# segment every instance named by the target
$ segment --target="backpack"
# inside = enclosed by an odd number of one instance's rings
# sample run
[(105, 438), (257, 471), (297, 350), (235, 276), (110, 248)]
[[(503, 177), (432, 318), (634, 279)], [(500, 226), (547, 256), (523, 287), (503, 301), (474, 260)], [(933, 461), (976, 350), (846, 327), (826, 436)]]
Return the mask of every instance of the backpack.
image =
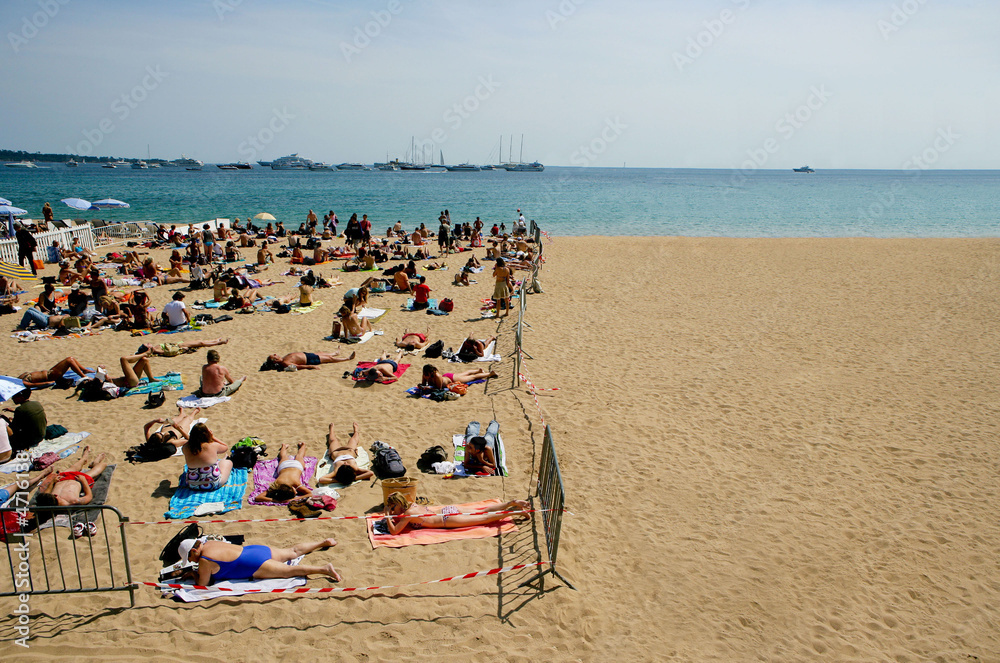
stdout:
[(444, 345), (443, 347), (443, 340), (439, 340), (426, 347), (424, 357), (427, 358), (441, 358)]
[(260, 456), (266, 456), (266, 445), (262, 444), (260, 439), (252, 437), (246, 437), (233, 445), (229, 458), (233, 463), (234, 468), (242, 468), (249, 469), (255, 466)]
[(442, 311), (449, 312), (453, 311), (454, 307), (454, 304), (452, 300), (447, 297), (439, 302), (438, 309)]
[(370, 449), (372, 457), (372, 470), (379, 479), (396, 478), (406, 475), (406, 469), (397, 451), (386, 443), (379, 441), (375, 441), (372, 445)]

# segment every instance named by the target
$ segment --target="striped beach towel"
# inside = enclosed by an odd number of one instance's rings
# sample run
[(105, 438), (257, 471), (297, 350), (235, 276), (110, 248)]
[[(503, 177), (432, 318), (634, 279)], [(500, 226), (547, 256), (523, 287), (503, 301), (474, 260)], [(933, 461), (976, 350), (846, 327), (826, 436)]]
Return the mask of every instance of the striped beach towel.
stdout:
[(170, 509), (163, 515), (171, 519), (184, 519), (193, 517), (197, 508), (203, 504), (216, 503), (221, 503), (225, 506), (215, 513), (223, 513), (241, 508), (242, 502), (247, 486), (249, 471), (244, 468), (233, 468), (226, 485), (214, 491), (191, 491), (183, 482), (187, 470), (186, 465), (180, 479), (180, 485), (170, 500)]

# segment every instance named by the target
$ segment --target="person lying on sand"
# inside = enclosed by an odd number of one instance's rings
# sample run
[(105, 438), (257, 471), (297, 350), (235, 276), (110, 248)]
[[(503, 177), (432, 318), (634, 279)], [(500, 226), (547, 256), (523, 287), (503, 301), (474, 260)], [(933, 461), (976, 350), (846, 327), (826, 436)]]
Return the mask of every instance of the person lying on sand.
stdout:
[(275, 549), (261, 545), (238, 546), (230, 543), (199, 538), (182, 540), (178, 548), (181, 560), (197, 563), (196, 584), (206, 586), (226, 580), (264, 579), (307, 577), (311, 575), (325, 575), (337, 581), (343, 580), (332, 564), (316, 566), (302, 564), (293, 566), (284, 563), (316, 550), (329, 548), (337, 545), (336, 540), (329, 538), (322, 541), (297, 544), (288, 549)]
[(347, 357), (340, 357), (339, 351), (331, 353), (325, 352), (312, 353), (308, 352), (295, 352), (280, 356), (276, 354), (269, 355), (267, 359), (261, 367), (261, 371), (272, 370), (281, 371), (310, 370), (319, 369), (321, 364), (338, 363), (353, 360), (357, 354), (353, 352)]
[(361, 469), (357, 464), (357, 452), (360, 439), (360, 428), (358, 422), (353, 422), (353, 433), (346, 446), (339, 442), (336, 434), (334, 424), (330, 422), (328, 434), (328, 450), (330, 458), (333, 462), (332, 472), (318, 479), (317, 484), (322, 485), (336, 482), (345, 485), (350, 485), (356, 480), (362, 480), (374, 477), (374, 473), (370, 470)]
[[(476, 526), (494, 523), (510, 516), (528, 516), (529, 503), (523, 500), (513, 500), (484, 509), (489, 513), (474, 515), (460, 513), (459, 507), (452, 505), (446, 505), (437, 510), (433, 510), (425, 506), (412, 503), (399, 491), (388, 494), (385, 503), (387, 524), (390, 533), (394, 535), (401, 533), (408, 527), (415, 528), (433, 528), (437, 529)], [(492, 513), (499, 511), (514, 511), (514, 513)]]
[(484, 341), (475, 339), (471, 333), (468, 338), (464, 341), (458, 353), (460, 356), (464, 354), (470, 356), (473, 354), (477, 357), (483, 357), (485, 354), (485, 349), (496, 340), (496, 336), (492, 336)]
[(476, 421), (470, 422), (466, 429), (465, 438), (466, 444), (463, 465), (468, 474), (478, 474), (490, 476), (496, 474), (497, 464), (495, 452), (499, 430), (499, 423), (493, 419), (489, 424), (484, 434), (480, 436), (480, 423)]
[(290, 457), (286, 444), (282, 444), (279, 453), (275, 479), (268, 487), (265, 493), (256, 497), (254, 501), (263, 502), (287, 502), (298, 496), (307, 496), (312, 494), (311, 490), (302, 484), (302, 478), (306, 453), (304, 442), (299, 442), (295, 457)]
[(95, 479), (101, 475), (106, 467), (105, 454), (101, 453), (90, 463), (86, 472), (83, 471), (88, 459), (90, 447), (85, 445), (80, 458), (70, 466), (68, 470), (50, 474), (39, 488), (36, 498), (36, 503), (40, 506), (64, 506), (89, 504), (93, 498), (92, 490)]
[[(375, 360), (375, 366), (366, 369), (356, 368), (353, 373), (356, 378), (373, 382), (381, 383), (385, 380), (396, 380), (395, 372), (398, 370), (398, 363), (390, 357), (389, 353), (385, 352)], [(349, 374), (345, 373), (345, 377)]]
[(37, 388), (46, 387), (55, 384), (58, 379), (62, 378), (68, 370), (73, 370), (81, 378), (86, 375), (86, 371), (74, 357), (68, 357), (58, 362), (55, 366), (46, 371), (42, 370), (25, 372), (18, 376), (26, 388)]
[(423, 367), (422, 374), (422, 380), (419, 386), (428, 386), (437, 389), (446, 389), (450, 384), (455, 383), (467, 384), (479, 379), (486, 379), (498, 377), (498, 374), (494, 371), (488, 371), (479, 368), (466, 370), (460, 373), (447, 373), (441, 374), (434, 365), (428, 364)]
[[(127, 390), (138, 386), (140, 382), (140, 376), (144, 374), (149, 382), (159, 382), (153, 376), (150, 363), (145, 353), (120, 357), (120, 365), (124, 375), (116, 378), (109, 378), (106, 366), (98, 365), (94, 378), (102, 382), (109, 382), (118, 387), (118, 395)], [(81, 390), (88, 380), (84, 380), (77, 384), (77, 391)]]
[(158, 356), (169, 357), (173, 357), (183, 354), (193, 353), (195, 349), (207, 347), (212, 347), (229, 343), (229, 338), (217, 338), (210, 340), (195, 340), (178, 343), (146, 344), (140, 345), (138, 352)]
[[(145, 424), (143, 431), (145, 440), (154, 444), (169, 443), (180, 449), (188, 439), (190, 431), (201, 412), (201, 408), (186, 408), (178, 407), (178, 414), (171, 420), (164, 418), (158, 418)], [(154, 433), (149, 431), (156, 425), (160, 426)]]
[[(55, 468), (50, 466), (26, 483), (23, 480), (10, 483), (0, 488), (0, 505), (5, 505), (16, 493), (29, 491), (55, 471)], [(17, 506), (15, 503), (9, 506)]]
[(405, 328), (401, 337), (395, 340), (395, 346), (409, 352), (419, 351), (431, 343), (428, 338), (429, 334), (429, 326), (425, 333), (409, 332)]

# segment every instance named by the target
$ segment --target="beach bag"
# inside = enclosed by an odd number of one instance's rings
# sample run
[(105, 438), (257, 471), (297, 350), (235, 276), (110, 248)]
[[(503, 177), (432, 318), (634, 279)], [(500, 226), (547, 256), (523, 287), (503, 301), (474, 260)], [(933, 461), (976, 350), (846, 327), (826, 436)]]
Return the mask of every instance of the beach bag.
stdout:
[(466, 384), (462, 383), (455, 382), (448, 386), (448, 390), (452, 392), (461, 396), (466, 394), (468, 389)]
[(259, 438), (251, 437), (246, 437), (233, 445), (229, 458), (232, 461), (235, 468), (242, 468), (249, 469), (253, 467), (261, 456), (266, 456), (266, 445), (262, 443)]
[(372, 458), (372, 470), (379, 479), (396, 478), (406, 475), (406, 470), (397, 451), (386, 443), (377, 441), (372, 444), (370, 449)]
[(424, 357), (427, 358), (439, 358), (442, 356), (443, 348), (443, 340), (439, 340), (426, 347)]
[(57, 424), (51, 424), (46, 427), (45, 435), (45, 439), (51, 440), (65, 435), (68, 431), (65, 427)]
[(435, 463), (444, 462), (448, 460), (447, 453), (442, 445), (435, 445), (424, 451), (417, 463), (418, 469), (426, 473), (433, 473), (433, 466)]
[(193, 523), (186, 526), (181, 530), (168, 542), (159, 555), (159, 560), (166, 566), (171, 566), (180, 561), (178, 549), (181, 542), (186, 539), (196, 539), (200, 537), (202, 533), (201, 527), (197, 523)]
[(454, 304), (452, 300), (447, 297), (439, 302), (438, 309), (442, 311), (449, 312), (453, 311), (454, 307)]
[(59, 460), (59, 456), (54, 452), (46, 452), (32, 461), (31, 468), (32, 471), (40, 471), (49, 467)]
[(215, 323), (212, 314), (204, 313), (196, 314), (194, 319), (194, 323), (198, 325), (211, 324)]
[(165, 393), (161, 390), (156, 392), (150, 392), (147, 396), (145, 406), (150, 409), (157, 408), (161, 406), (165, 403), (166, 397)]

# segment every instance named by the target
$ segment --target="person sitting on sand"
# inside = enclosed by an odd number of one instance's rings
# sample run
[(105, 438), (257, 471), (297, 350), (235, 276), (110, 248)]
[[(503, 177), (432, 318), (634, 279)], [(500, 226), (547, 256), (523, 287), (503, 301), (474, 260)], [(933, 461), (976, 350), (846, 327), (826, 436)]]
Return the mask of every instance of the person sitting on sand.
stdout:
[(269, 249), (267, 243), (262, 243), (257, 253), (257, 264), (262, 266), (274, 262), (274, 255)]
[(190, 427), (187, 441), (182, 448), (186, 463), (186, 471), (182, 479), (189, 489), (197, 491), (213, 491), (225, 485), (230, 475), (233, 465), (230, 459), (220, 459), (219, 454), (228, 451), (228, 446), (216, 437), (203, 422)]
[(313, 302), (312, 297), (313, 288), (316, 283), (316, 277), (310, 269), (307, 273), (300, 278), (299, 293), (299, 301), (300, 307), (307, 307), (312, 306)]
[(68, 470), (50, 474), (40, 486), (36, 498), (36, 503), (40, 506), (60, 506), (83, 505), (91, 503), (93, 496), (92, 489), (95, 481), (103, 472), (107, 466), (104, 453), (99, 454), (84, 472), (90, 450), (90, 446), (85, 446), (80, 458), (72, 464)]
[(450, 384), (455, 383), (467, 384), (480, 379), (486, 379), (498, 377), (498, 374), (494, 371), (487, 371), (484, 369), (472, 369), (459, 373), (447, 373), (441, 374), (434, 365), (428, 364), (423, 367), (422, 374), (422, 380), (419, 386), (427, 386), (436, 389), (447, 389)]
[(465, 434), (465, 456), (463, 465), (467, 473), (491, 476), (496, 474), (497, 464), (495, 453), (497, 445), (497, 438), (499, 431), (499, 423), (495, 420), (491, 420), (484, 434), (480, 436), (480, 423), (476, 421), (469, 422)]
[(159, 268), (150, 256), (142, 263), (142, 278), (147, 281), (153, 281), (161, 285), (180, 283), (190, 283), (189, 279), (178, 276), (172, 276), (161, 274)]
[(0, 427), (5, 430), (7, 451), (0, 455), (0, 460), (8, 460), (12, 452), (18, 452), (33, 447), (41, 442), (45, 438), (47, 427), (47, 417), (43, 407), (39, 402), (30, 400), (32, 393), (30, 389), (26, 388), (14, 394), (11, 399), (17, 408), (4, 408), (4, 411), (12, 414), (5, 414), (0, 417)]
[(148, 308), (150, 305), (149, 295), (142, 289), (132, 292), (132, 303), (127, 305), (132, 319), (131, 325), (133, 329), (146, 329), (151, 327), (148, 313)]
[(73, 370), (81, 378), (85, 376), (86, 372), (85, 370), (74, 357), (67, 357), (59, 362), (49, 370), (31, 371), (23, 373), (17, 377), (23, 382), (25, 388), (41, 388), (53, 385), (69, 370)]
[(358, 422), (353, 422), (353, 434), (346, 445), (341, 445), (337, 437), (334, 424), (330, 422), (328, 434), (328, 453), (333, 464), (331, 473), (319, 478), (317, 482), (320, 486), (335, 482), (347, 486), (358, 480), (364, 480), (374, 477), (374, 473), (370, 470), (361, 469), (357, 464), (358, 447), (360, 439), (360, 428)]
[(357, 354), (352, 352), (350, 356), (345, 358), (340, 357), (339, 352), (323, 352), (314, 353), (306, 352), (295, 352), (280, 356), (276, 354), (269, 355), (267, 359), (260, 369), (262, 371), (270, 370), (283, 371), (306, 370), (319, 369), (321, 364), (338, 363), (353, 360)]
[(492, 343), (496, 341), (496, 336), (492, 336), (484, 341), (475, 339), (471, 333), (468, 338), (464, 340), (462, 345), (457, 353), (459, 357), (466, 361), (465, 357), (476, 357), (481, 358), (485, 355), (485, 351)]
[(334, 322), (334, 336), (339, 336), (341, 325), (346, 334), (347, 338), (351, 340), (358, 340), (366, 333), (373, 330), (369, 318), (361, 318), (354, 312), (350, 306), (344, 304), (338, 312), (339, 320)]
[(405, 270), (400, 270), (394, 276), (394, 291), (404, 293), (412, 293), (413, 289)]
[(242, 255), (232, 240), (226, 242), (225, 253), (225, 260), (228, 262), (236, 262), (242, 260)]
[(170, 357), (193, 353), (196, 349), (221, 345), (228, 344), (229, 338), (217, 338), (209, 340), (194, 340), (177, 343), (143, 344), (139, 346), (138, 353), (146, 353), (157, 356)]
[(275, 479), (268, 487), (265, 493), (256, 497), (254, 501), (272, 503), (270, 502), (282, 503), (287, 502), (296, 497), (312, 495), (312, 491), (302, 483), (302, 477), (305, 467), (305, 442), (299, 442), (296, 455), (292, 458), (287, 451), (287, 444), (282, 444), (278, 456), (278, 464), (275, 473)]
[(411, 332), (405, 329), (401, 337), (395, 340), (395, 346), (409, 352), (414, 352), (423, 348), (430, 344), (428, 337), (429, 333), (429, 326), (425, 333)]
[(523, 500), (512, 500), (502, 504), (490, 506), (481, 514), (463, 514), (457, 506), (447, 505), (434, 510), (422, 505), (411, 503), (399, 490), (389, 494), (385, 500), (386, 520), (390, 534), (399, 534), (409, 527), (414, 529), (425, 528), (444, 529), (485, 525), (495, 523), (512, 516), (528, 516), (529, 504)]
[(332, 563), (321, 566), (303, 565), (289, 565), (285, 563), (311, 552), (336, 546), (337, 542), (331, 538), (316, 542), (302, 543), (286, 549), (275, 549), (261, 545), (240, 546), (226, 542), (200, 539), (184, 539), (179, 545), (178, 550), (181, 561), (198, 563), (195, 581), (200, 586), (207, 586), (226, 580), (271, 579), (305, 577), (312, 575), (325, 575), (338, 582), (342, 580)]
[(194, 394), (200, 398), (204, 398), (230, 396), (238, 390), (248, 377), (244, 376), (237, 381), (234, 381), (228, 369), (220, 363), (220, 354), (214, 349), (207, 352), (207, 362), (202, 368), (200, 388)]
[[(144, 439), (148, 442), (156, 444), (170, 443), (179, 448), (187, 442), (191, 429), (199, 416), (202, 408), (183, 408), (178, 405), (178, 414), (171, 420), (164, 418), (158, 418), (146, 423), (143, 429)], [(156, 431), (150, 432), (153, 427), (159, 425)]]

